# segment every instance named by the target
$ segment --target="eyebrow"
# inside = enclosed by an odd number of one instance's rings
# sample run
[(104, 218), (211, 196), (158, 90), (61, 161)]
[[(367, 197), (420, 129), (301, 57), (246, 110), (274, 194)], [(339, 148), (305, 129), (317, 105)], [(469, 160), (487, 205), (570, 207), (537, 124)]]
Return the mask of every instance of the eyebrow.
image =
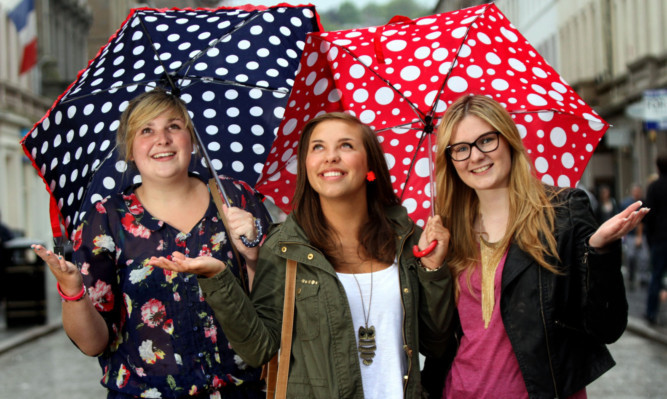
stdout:
[(453, 146), (459, 144), (471, 144), (473, 143), (483, 136), (488, 134), (495, 133), (500, 133), (500, 132), (496, 130), (492, 130), (487, 132), (486, 132), (479, 135), (476, 139), (471, 142), (460, 141), (455, 143), (450, 144), (449, 146)]

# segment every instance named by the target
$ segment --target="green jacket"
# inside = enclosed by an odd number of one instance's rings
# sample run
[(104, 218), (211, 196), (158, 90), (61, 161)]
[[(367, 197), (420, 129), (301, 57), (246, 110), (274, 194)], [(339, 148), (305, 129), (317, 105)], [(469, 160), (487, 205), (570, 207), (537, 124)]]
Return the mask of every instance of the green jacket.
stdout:
[[(296, 281), (296, 306), (292, 350), (287, 395), (291, 398), (364, 398), (356, 338), (346, 294), (333, 267), (320, 251), (310, 245), (303, 231), (290, 215), (283, 224), (272, 230), (261, 249), (250, 301), (246, 296), (231, 272), (227, 269), (211, 279), (199, 278), (205, 298), (214, 310), (226, 336), (236, 352), (251, 366), (258, 366), (268, 361), (279, 350), (285, 282), (286, 258), (298, 261)], [(449, 269), (445, 267), (429, 272), (422, 269), (412, 254), (412, 245), (417, 243), (421, 230), (410, 220), (402, 206), (387, 208), (387, 215), (395, 223), (397, 236), (396, 245), (399, 259), (400, 281), (403, 310), (404, 349), (409, 373), (404, 378), (404, 398), (419, 398), (421, 394), (419, 352), (429, 356), (441, 356), (451, 332), (451, 322), (454, 309), (452, 279)]]

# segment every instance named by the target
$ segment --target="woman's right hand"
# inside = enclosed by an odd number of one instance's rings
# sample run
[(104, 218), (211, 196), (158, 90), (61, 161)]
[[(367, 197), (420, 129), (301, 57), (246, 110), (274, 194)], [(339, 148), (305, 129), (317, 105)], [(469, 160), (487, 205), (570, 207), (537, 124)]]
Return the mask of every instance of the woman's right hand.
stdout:
[(211, 256), (201, 256), (194, 258), (190, 258), (177, 251), (172, 253), (170, 260), (166, 257), (151, 257), (148, 262), (149, 265), (176, 272), (190, 273), (200, 275), (206, 277), (212, 277), (224, 270), (226, 266), (223, 262)]
[(38, 256), (48, 265), (50, 270), (55, 277), (63, 294), (70, 296), (73, 296), (80, 292), (83, 285), (83, 279), (81, 274), (76, 265), (71, 262), (67, 261), (60, 255), (58, 255), (47, 249), (41, 245), (32, 245), (31, 247)]
[(443, 224), (440, 216), (437, 215), (429, 218), (428, 219), (418, 243), (419, 249), (426, 248), (432, 241), (437, 240), (437, 245), (433, 251), (421, 258), (422, 265), (430, 269), (437, 269), (443, 264), (448, 252), (450, 237), (450, 232)]

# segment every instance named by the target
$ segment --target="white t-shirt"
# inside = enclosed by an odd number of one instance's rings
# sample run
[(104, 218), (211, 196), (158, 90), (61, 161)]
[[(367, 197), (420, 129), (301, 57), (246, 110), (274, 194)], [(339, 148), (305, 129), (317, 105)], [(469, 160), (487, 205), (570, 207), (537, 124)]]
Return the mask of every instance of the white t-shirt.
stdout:
[[(407, 373), (406, 355), (403, 349), (402, 329), (403, 311), (401, 300), (398, 267), (396, 261), (391, 267), (372, 273), (372, 299), (371, 295), (371, 273), (354, 274), (337, 273), (338, 277), (345, 289), (351, 311), (357, 344), (359, 340), (358, 331), (360, 326), (365, 326), (364, 310), (368, 316), (370, 302), (370, 311), (368, 326), (375, 326), (376, 351), (372, 364), (365, 366), (359, 358), (365, 398), (403, 398), (403, 376)], [(363, 308), (360, 293), (360, 287), (363, 294)]]

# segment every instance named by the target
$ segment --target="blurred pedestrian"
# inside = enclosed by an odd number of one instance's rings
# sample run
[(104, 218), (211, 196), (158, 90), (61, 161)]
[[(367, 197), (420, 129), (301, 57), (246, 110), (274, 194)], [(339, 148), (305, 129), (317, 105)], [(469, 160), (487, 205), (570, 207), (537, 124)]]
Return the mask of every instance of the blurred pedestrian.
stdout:
[(663, 286), (663, 281), (664, 275), (667, 269), (667, 153), (663, 153), (658, 156), (656, 160), (656, 164), (658, 171), (658, 179), (653, 182), (648, 186), (646, 196), (646, 206), (652, 210), (644, 221), (647, 240), (650, 250), (652, 267), (647, 299), (646, 316), (647, 321), (653, 325), (657, 324), (660, 304), (660, 292)]
[(7, 250), (6, 245), (7, 242), (14, 238), (14, 236), (10, 228), (5, 225), (2, 221), (1, 212), (0, 214), (0, 301), (4, 299), (6, 291), (5, 282), (5, 267), (9, 266), (11, 262), (11, 252)]
[(501, 104), (483, 95), (466, 95), (454, 102), (445, 113), (438, 129), (438, 152), (436, 166), (437, 208), (445, 227), (451, 230), (451, 240), (446, 259), (453, 273), (456, 286), (458, 316), (460, 321), (456, 343), (458, 348), (450, 364), (444, 363), (443, 372), (446, 377), (443, 395), (447, 398), (586, 398), (585, 387), (613, 366), (614, 362), (605, 345), (618, 339), (626, 328), (628, 307), (621, 270), (621, 237), (636, 225), (647, 212), (638, 202), (599, 226), (594, 217), (586, 193), (577, 189), (560, 189), (543, 184), (532, 172), (532, 165), (513, 119)]
[[(649, 261), (649, 254), (647, 242), (643, 233), (644, 226), (641, 222), (623, 238), (623, 253), (628, 275), (628, 289), (634, 290), (638, 274), (640, 284), (648, 284), (650, 277), (650, 273), (648, 265)], [(642, 186), (637, 183), (633, 183), (630, 189), (630, 195), (623, 200), (621, 204), (621, 209), (625, 209), (638, 201), (644, 202)]]
[(598, 197), (597, 195), (598, 202), (597, 207), (595, 211), (595, 215), (599, 224), (602, 224), (609, 219), (618, 213), (620, 210), (615, 199), (613, 198), (611, 190), (609, 186), (605, 184), (603, 184), (598, 187)]
[[(36, 253), (45, 260), (57, 280), (58, 291), (63, 299), (62, 312), (63, 325), (68, 336), (84, 354), (97, 357), (104, 374), (101, 382), (108, 390), (108, 399), (124, 398), (265, 398), (259, 370), (248, 366), (234, 353), (214, 316), (214, 312), (204, 300), (196, 275), (167, 272), (148, 265), (150, 257), (178, 253), (196, 260), (215, 258), (227, 264), (238, 286), (246, 270), (252, 277), (259, 249), (243, 245), (239, 239), (243, 234), (249, 245), (258, 244), (268, 224), (268, 216), (255, 192), (243, 183), (222, 179), (230, 201), (245, 208), (227, 208), (229, 231), (225, 228), (206, 183), (188, 171), (196, 141), (191, 121), (184, 103), (174, 95), (155, 89), (138, 96), (129, 103), (120, 120), (117, 142), (122, 158), (139, 171), (141, 182), (97, 202), (73, 234), (74, 247), (73, 264), (41, 246), (34, 247)], [(233, 253), (230, 239), (244, 258), (240, 265)]]

